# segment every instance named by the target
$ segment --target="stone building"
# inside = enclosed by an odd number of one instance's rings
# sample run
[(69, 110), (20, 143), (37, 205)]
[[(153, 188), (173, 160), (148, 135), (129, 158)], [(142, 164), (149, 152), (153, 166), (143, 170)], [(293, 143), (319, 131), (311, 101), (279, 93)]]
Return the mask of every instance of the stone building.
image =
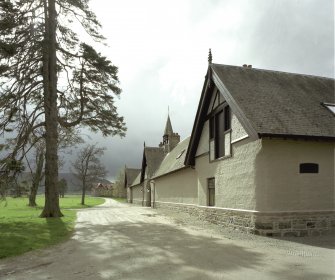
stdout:
[(139, 204), (145, 206), (151, 206), (151, 202), (152, 198), (151, 192), (150, 181), (154, 175), (161, 163), (167, 153), (175, 148), (180, 140), (180, 136), (175, 132), (174, 134), (171, 123), (169, 115), (168, 117), (163, 137), (163, 142), (160, 143), (158, 147), (148, 147), (144, 145), (142, 160), (142, 166), (138, 175), (134, 180), (131, 185), (129, 189), (128, 196), (128, 200), (133, 202), (131, 203)]
[(126, 193), (127, 201), (128, 203), (132, 203), (132, 198), (131, 191), (130, 187), (140, 173), (141, 169), (129, 168), (128, 169), (125, 165), (124, 178), (124, 189), (126, 189)]
[(113, 195), (112, 196), (113, 187), (113, 183), (109, 184), (105, 184), (99, 183), (98, 184), (92, 187), (91, 190), (91, 194), (92, 196), (103, 197), (112, 197)]
[(334, 79), (258, 69), (246, 65), (242, 67), (214, 64), (210, 61), (195, 119), (191, 136), (180, 142), (164, 136), (169, 132), (169, 137), (173, 136), (171, 122), (169, 118), (162, 142), (156, 150), (156, 161), (153, 168), (148, 167), (151, 157), (150, 153), (144, 149), (141, 173), (132, 185), (133, 195), (144, 206), (165, 207), (188, 212), (215, 223), (253, 233), (270, 236), (299, 236), (321, 234), (335, 227), (334, 155), (335, 131), (335, 122)]

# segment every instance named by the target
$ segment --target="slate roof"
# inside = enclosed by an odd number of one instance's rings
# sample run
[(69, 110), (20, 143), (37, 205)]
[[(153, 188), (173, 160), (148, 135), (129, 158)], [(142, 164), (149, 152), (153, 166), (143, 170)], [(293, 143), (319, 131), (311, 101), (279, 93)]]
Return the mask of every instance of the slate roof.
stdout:
[(125, 169), (125, 176), (126, 178), (127, 186), (124, 187), (129, 187), (134, 181), (139, 174), (141, 170), (142, 169), (126, 168)]
[(185, 167), (184, 163), (190, 139), (190, 137), (187, 137), (187, 138), (180, 142), (171, 152), (166, 155), (152, 178), (156, 178), (161, 176), (167, 174)]
[(210, 64), (207, 73), (194, 123), (188, 151), (185, 160), (185, 165), (195, 165), (194, 158), (207, 112), (212, 92), (213, 84), (217, 87), (249, 135), (250, 139), (256, 139), (269, 136), (274, 137), (328, 139), (335, 139), (335, 121), (334, 114), (327, 109), (322, 103), (335, 103), (334, 79), (315, 76), (234, 66), (218, 64)]
[[(147, 174), (150, 179), (160, 165), (164, 157), (164, 152), (163, 148), (159, 147), (145, 147), (144, 150), (144, 157), (146, 162), (147, 168)], [(142, 166), (142, 168), (142, 173), (144, 170)]]
[(251, 125), (258, 135), (268, 134), (291, 135), (326, 137), (335, 137), (335, 128), (334, 115), (320, 103), (335, 103), (334, 88), (334, 79), (314, 76), (258, 69), (216, 64), (212, 64), (214, 83), (216, 77), (220, 80), (228, 92), (223, 93), (223, 95), (231, 95), (226, 99), (229, 104), (229, 99), (241, 110)]
[(136, 186), (140, 184), (141, 176), (141, 171), (136, 177), (130, 187)]

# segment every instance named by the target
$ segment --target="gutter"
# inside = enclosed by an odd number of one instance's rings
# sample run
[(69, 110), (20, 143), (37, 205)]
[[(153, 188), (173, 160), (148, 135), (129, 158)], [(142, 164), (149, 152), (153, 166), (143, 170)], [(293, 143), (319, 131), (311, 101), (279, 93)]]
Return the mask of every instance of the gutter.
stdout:
[(330, 141), (335, 141), (335, 136), (323, 136), (305, 135), (300, 135), (288, 134), (262, 133), (258, 133), (258, 136), (261, 138), (274, 138), (289, 139), (293, 139), (297, 140), (301, 139), (308, 140)]

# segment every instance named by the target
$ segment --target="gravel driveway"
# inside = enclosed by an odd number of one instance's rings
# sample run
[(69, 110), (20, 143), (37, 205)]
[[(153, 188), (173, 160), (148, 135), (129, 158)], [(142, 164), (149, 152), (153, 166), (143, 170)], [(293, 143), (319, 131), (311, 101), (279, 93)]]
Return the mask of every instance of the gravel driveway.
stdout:
[(319, 237), (287, 240), (267, 238), (230, 231), (211, 224), (198, 221), (185, 214), (169, 212), (165, 210), (156, 210), (119, 203), (108, 198), (105, 204), (95, 208), (79, 210), (75, 233), (70, 241), (42, 250), (34, 251), (15, 258), (11, 258), (0, 261), (0, 279), (58, 279), (62, 280), (81, 279), (132, 279), (137, 280), (188, 279), (249, 279), (305, 279), (318, 280), (335, 279), (335, 264), (334, 235)]

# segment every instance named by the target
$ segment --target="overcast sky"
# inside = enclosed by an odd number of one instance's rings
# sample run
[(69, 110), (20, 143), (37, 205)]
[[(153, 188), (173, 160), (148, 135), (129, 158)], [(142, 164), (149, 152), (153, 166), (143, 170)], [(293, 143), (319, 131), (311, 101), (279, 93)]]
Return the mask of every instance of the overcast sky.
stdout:
[(97, 135), (90, 135), (91, 141), (107, 148), (103, 161), (110, 173), (110, 180), (126, 163), (128, 167), (139, 167), (141, 162), (144, 142), (149, 146), (157, 146), (162, 139), (169, 105), (173, 129), (180, 134), (182, 139), (190, 135), (208, 64), (207, 60), (208, 48), (212, 49), (214, 63), (235, 65), (252, 64), (254, 68), (258, 68), (309, 74), (330, 77), (334, 77), (334, 0), (171, 0), (167, 1), (155, 0), (91, 0), (90, 5), (103, 26), (102, 33), (107, 38), (108, 48), (100, 48), (104, 55), (108, 56), (119, 69), (120, 85), (123, 91), (117, 103), (119, 113), (125, 117), (128, 129), (126, 138), (113, 137), (103, 138)]

